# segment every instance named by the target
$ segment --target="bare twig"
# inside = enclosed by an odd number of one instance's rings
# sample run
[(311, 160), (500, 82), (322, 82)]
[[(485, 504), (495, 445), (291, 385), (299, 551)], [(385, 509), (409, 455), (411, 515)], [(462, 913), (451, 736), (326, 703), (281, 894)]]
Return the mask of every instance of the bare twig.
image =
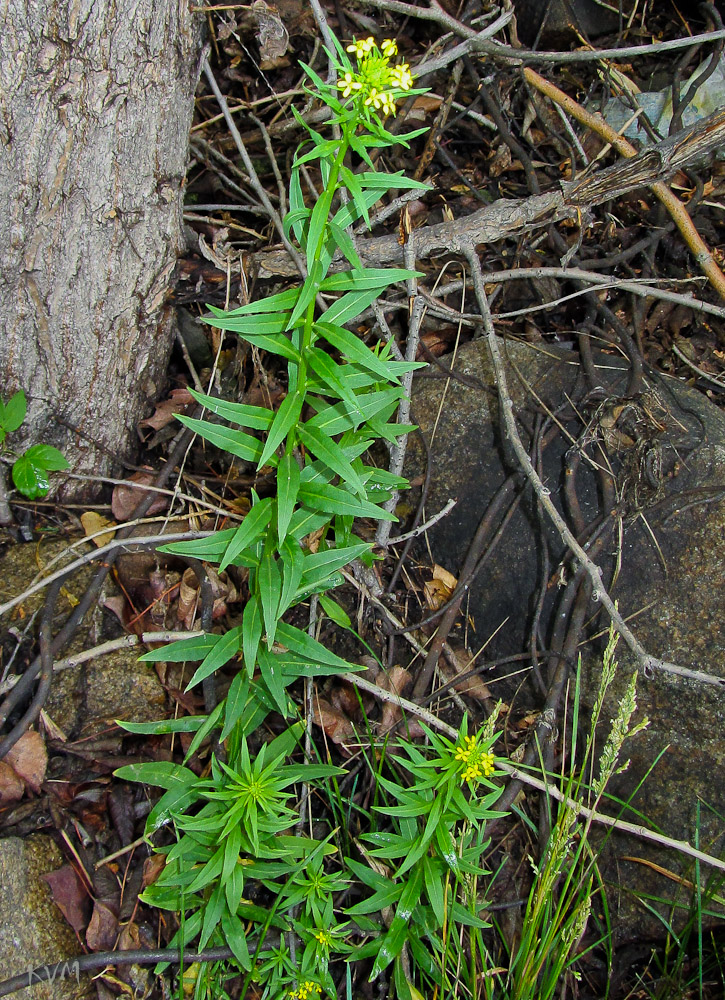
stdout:
[(419, 536), (424, 533), (445, 517), (456, 506), (457, 500), (453, 499), (449, 499), (444, 507), (436, 514), (424, 523), (416, 527), (416, 528), (401, 535), (388, 539), (388, 545), (398, 544)]

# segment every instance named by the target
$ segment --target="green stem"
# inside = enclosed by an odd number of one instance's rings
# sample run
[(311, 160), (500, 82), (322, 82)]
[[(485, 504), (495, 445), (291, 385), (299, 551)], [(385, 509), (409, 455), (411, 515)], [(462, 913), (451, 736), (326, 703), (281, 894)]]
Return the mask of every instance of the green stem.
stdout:
[[(350, 145), (350, 128), (349, 123), (343, 127), (341, 140), (332, 165), (327, 185), (321, 196), (325, 210), (325, 216), (329, 221), (329, 214), (334, 196), (337, 189), (340, 170)], [(311, 301), (307, 309), (300, 348), (301, 359), (298, 369), (295, 391), (304, 394), (306, 389), (307, 363), (306, 358), (306, 353), (312, 345), (314, 321), (315, 297)], [(328, 227), (327, 222), (320, 234), (314, 251), (313, 264), (318, 261), (328, 234)], [(292, 427), (288, 434), (285, 446), (285, 453), (290, 455), (297, 442), (296, 428)]]

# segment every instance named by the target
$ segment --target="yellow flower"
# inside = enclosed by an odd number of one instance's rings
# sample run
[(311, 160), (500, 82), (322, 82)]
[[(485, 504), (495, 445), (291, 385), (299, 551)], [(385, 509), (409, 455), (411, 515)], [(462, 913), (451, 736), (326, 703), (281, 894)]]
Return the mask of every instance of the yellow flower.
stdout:
[(319, 996), (321, 992), (321, 988), (312, 981), (305, 981), (298, 984), (298, 988), (288, 993), (289, 1000), (309, 1000), (314, 995)]
[(351, 45), (347, 46), (346, 51), (351, 53), (355, 53), (358, 59), (362, 59), (370, 53), (375, 46), (375, 41), (373, 37), (368, 37), (366, 39), (352, 43)]
[(385, 39), (379, 47), (372, 36), (348, 45), (346, 51), (355, 54), (358, 63), (357, 71), (345, 71), (338, 80), (337, 88), (342, 91), (343, 98), (362, 97), (363, 106), (382, 112), (384, 116), (395, 115), (397, 97), (413, 87), (413, 78), (407, 63), (402, 63), (395, 66), (389, 66), (390, 59), (398, 53), (397, 43), (391, 39)]
[(466, 782), (472, 782), (482, 777), (487, 777), (494, 773), (495, 767), (495, 758), (493, 753), (478, 746), (476, 737), (466, 736), (463, 740), (463, 745), (459, 746), (454, 755), (454, 759), (465, 765), (461, 772), (461, 781)]
[(411, 89), (413, 82), (412, 74), (410, 73), (408, 64), (403, 63), (392, 67), (390, 73), (393, 84), (403, 90), (407, 90)]
[(323, 930), (318, 930), (314, 936), (320, 944), (324, 947), (329, 948), (333, 940), (332, 936), (329, 931)]
[(337, 85), (343, 92), (343, 97), (347, 98), (354, 92), (360, 91), (363, 87), (362, 82), (353, 78), (352, 74), (350, 72), (346, 72), (343, 77), (339, 79)]

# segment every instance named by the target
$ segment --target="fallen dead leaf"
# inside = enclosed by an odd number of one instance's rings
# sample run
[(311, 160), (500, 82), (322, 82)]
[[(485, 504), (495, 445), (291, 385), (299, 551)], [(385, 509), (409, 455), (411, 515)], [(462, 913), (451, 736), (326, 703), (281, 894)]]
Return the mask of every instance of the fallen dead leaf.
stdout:
[(105, 903), (95, 900), (93, 911), (86, 933), (86, 942), (91, 951), (106, 951), (114, 949), (119, 929), (118, 920), (114, 911)]
[(0, 805), (19, 801), (23, 796), (25, 788), (25, 784), (11, 767), (4, 761), (0, 761)]
[(334, 743), (338, 745), (347, 753), (351, 752), (346, 744), (356, 740), (357, 736), (352, 721), (339, 710), (335, 708), (325, 699), (315, 697), (312, 717), (315, 724), (322, 728), (328, 738)]
[[(96, 536), (91, 539), (97, 547), (101, 547), (110, 543), (114, 539), (116, 526), (115, 522), (107, 518), (95, 511), (87, 511), (79, 516), (86, 536)], [(101, 530), (110, 526), (113, 530), (103, 531)]]
[[(124, 522), (130, 519), (144, 495), (144, 490), (125, 485), (119, 485), (114, 488), (111, 501), (111, 508), (115, 519), (119, 522)], [(169, 503), (170, 498), (163, 494), (157, 494), (145, 516), (150, 517), (165, 510)], [(152, 485), (155, 478), (155, 472), (136, 472), (129, 477), (129, 481), (144, 485)]]
[(457, 578), (442, 567), (435, 563), (433, 570), (433, 579), (424, 583), (424, 594), (427, 606), (432, 610), (437, 610), (445, 604), (449, 599), (457, 584)]
[(168, 397), (157, 404), (154, 413), (149, 417), (142, 420), (137, 424), (138, 428), (149, 428), (158, 431), (173, 421), (178, 413), (184, 412), (188, 406), (196, 404), (187, 386), (172, 390)]
[(26, 785), (32, 789), (35, 793), (39, 793), (41, 784), (45, 777), (48, 760), (44, 739), (39, 732), (31, 730), (23, 734), (12, 749), (6, 755), (5, 762), (10, 766)]
[(69, 925), (78, 933), (86, 927), (91, 909), (91, 901), (83, 881), (71, 865), (65, 865), (59, 869), (42, 875), (42, 879), (49, 885), (54, 903), (58, 906)]

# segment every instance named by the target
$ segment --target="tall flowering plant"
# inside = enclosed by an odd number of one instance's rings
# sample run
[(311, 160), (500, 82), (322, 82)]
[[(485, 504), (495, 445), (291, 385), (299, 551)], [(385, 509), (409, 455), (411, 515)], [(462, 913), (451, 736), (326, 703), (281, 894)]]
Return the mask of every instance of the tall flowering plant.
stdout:
[[(347, 876), (324, 865), (333, 848), (326, 842), (286, 833), (295, 827), (293, 786), (329, 781), (341, 770), (326, 764), (290, 763), (304, 726), (297, 721), (253, 757), (248, 739), (274, 710), (286, 719), (299, 713), (289, 689), (297, 680), (360, 669), (284, 618), (292, 607), (339, 584), (341, 568), (356, 558), (371, 560), (371, 545), (356, 533), (356, 518), (395, 520), (384, 503), (408, 482), (365, 461), (368, 449), (378, 439), (393, 442), (412, 428), (394, 420), (403, 391), (401, 377), (419, 365), (392, 359), (389, 347), (369, 347), (347, 327), (390, 285), (417, 275), (407, 269), (363, 267), (350, 231), (387, 192), (427, 187), (402, 175), (375, 170), (370, 151), (408, 142), (421, 131), (395, 136), (384, 127), (400, 99), (415, 92), (409, 67), (396, 59), (397, 43), (368, 38), (327, 54), (337, 68), (337, 82), (324, 83), (310, 66), (304, 66), (310, 92), (330, 108), (329, 132), (324, 136), (294, 112), (306, 135), (293, 160), (285, 231), (303, 253), (307, 275), (300, 284), (228, 312), (211, 307), (207, 322), (286, 362), (287, 393), (277, 409), (229, 401), (192, 391), (193, 398), (227, 423), (180, 416), (185, 425), (228, 454), (267, 471), (275, 486), (263, 496), (252, 490), (250, 510), (241, 523), (207, 538), (166, 546), (168, 552), (247, 571), (248, 597), (241, 620), (229, 629), (175, 642), (146, 654), (144, 659), (196, 663), (189, 689), (230, 663), (238, 665), (227, 694), (210, 715), (146, 724), (121, 723), (132, 733), (189, 733), (187, 760), (210, 735), (224, 754), (212, 754), (208, 773), (201, 777), (185, 765), (166, 761), (125, 766), (115, 774), (164, 789), (148, 817), (145, 834), (151, 839), (163, 825), (173, 827), (177, 842), (157, 848), (165, 860), (160, 875), (142, 896), (144, 902), (185, 915), (173, 945), (228, 945), (249, 982), (265, 982), (268, 995), (304, 1000), (324, 991), (334, 997), (334, 984), (327, 967), (329, 951), (345, 954), (345, 925), (335, 924), (332, 895), (347, 886)], [(307, 166), (319, 169), (320, 193), (305, 198), (301, 174)], [(296, 966), (283, 936), (290, 930), (306, 945)], [(249, 884), (262, 886), (270, 907), (246, 899)], [(335, 257), (345, 269), (332, 272)]]

